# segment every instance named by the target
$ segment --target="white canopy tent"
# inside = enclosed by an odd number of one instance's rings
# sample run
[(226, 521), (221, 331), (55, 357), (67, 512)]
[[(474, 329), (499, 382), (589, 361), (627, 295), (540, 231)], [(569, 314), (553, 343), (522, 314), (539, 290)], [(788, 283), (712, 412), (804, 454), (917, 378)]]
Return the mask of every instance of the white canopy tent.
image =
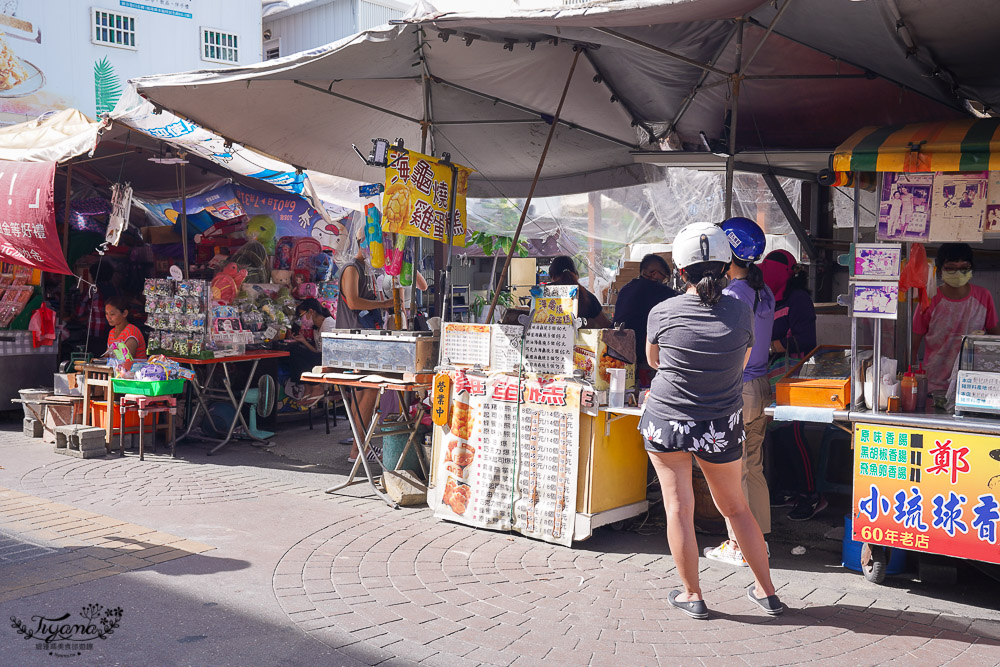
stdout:
[(506, 15), (440, 14), (422, 2), (404, 25), (382, 27), (306, 52), (246, 67), (143, 77), (133, 83), (154, 102), (223, 135), (293, 164), (364, 182), (376, 176), (349, 148), (353, 142), (366, 152), (369, 138), (404, 139), (408, 148), (451, 153), (453, 159), (478, 169), (470, 184), (472, 197), (524, 196), (577, 46), (584, 48), (536, 194), (545, 195), (596, 190), (642, 182), (646, 177), (631, 152), (665, 148), (722, 153), (749, 150), (830, 150), (859, 126), (947, 119), (965, 114), (969, 99), (981, 108), (1000, 104), (1000, 70), (993, 66), (999, 47), (993, 35), (1000, 24), (1000, 4), (986, 0), (849, 2), (844, 0), (636, 0), (571, 8), (514, 12)]

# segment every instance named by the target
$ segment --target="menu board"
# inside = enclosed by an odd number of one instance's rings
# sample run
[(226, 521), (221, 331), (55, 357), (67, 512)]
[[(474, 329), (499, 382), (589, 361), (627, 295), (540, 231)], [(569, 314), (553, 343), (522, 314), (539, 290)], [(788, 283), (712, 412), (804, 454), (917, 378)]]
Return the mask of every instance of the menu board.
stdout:
[(1000, 451), (1000, 437), (859, 423), (855, 425), (854, 447), (853, 538), (858, 541), (1000, 564), (1000, 548), (997, 541), (1000, 518), (998, 495), (997, 463), (990, 453)]
[(454, 370), (452, 374), (453, 399), (450, 423), (444, 428), (434, 478), (445, 481), (435, 516), (478, 527), (500, 530), (515, 530), (532, 537), (568, 546), (572, 543), (575, 516), (579, 457), (579, 429), (581, 386), (572, 380), (523, 377), (501, 374), (485, 377)]
[(492, 371), (509, 372), (514, 371), (517, 365), (522, 365), (527, 373), (566, 375), (573, 374), (573, 354), (574, 332), (571, 327), (563, 325), (552, 325), (532, 324), (525, 337), (523, 327), (516, 325), (494, 325), (493, 329), (490, 367)]
[(481, 324), (445, 323), (442, 328), (441, 345), (441, 362), (445, 364), (479, 366), (487, 367), (490, 363), (491, 325)]

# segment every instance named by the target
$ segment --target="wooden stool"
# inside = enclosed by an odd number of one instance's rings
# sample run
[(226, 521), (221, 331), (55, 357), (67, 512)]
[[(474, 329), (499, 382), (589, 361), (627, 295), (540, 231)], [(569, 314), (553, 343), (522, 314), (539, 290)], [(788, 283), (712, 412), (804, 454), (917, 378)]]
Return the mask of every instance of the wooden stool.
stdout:
[[(120, 398), (120, 437), (119, 441), (120, 457), (124, 457), (124, 446), (125, 416), (127, 412), (134, 410), (138, 412), (140, 422), (139, 427), (139, 455), (140, 461), (144, 460), (143, 430), (145, 416), (166, 412), (168, 421), (168, 431), (171, 448), (171, 456), (175, 458), (175, 451), (176, 443), (174, 429), (174, 418), (176, 414), (176, 398), (172, 396), (147, 396), (131, 394), (126, 394)], [(156, 426), (155, 419), (152, 429), (153, 451), (156, 452)]]

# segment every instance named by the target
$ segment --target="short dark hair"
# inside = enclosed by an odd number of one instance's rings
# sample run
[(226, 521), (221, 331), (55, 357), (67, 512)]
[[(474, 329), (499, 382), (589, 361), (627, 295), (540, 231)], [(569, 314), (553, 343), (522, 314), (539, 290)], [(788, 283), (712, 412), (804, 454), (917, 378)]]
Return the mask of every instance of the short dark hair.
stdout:
[(117, 295), (107, 298), (105, 301), (105, 306), (111, 306), (123, 313), (127, 313), (131, 310), (129, 302), (125, 297)]
[(551, 262), (548, 271), (549, 278), (556, 278), (567, 272), (579, 275), (574, 262), (572, 258), (565, 255), (554, 257)]
[(640, 272), (644, 271), (653, 264), (660, 264), (664, 273), (669, 275), (670, 271), (670, 266), (664, 258), (658, 255), (650, 253), (644, 256), (641, 261), (639, 268)]
[(328, 318), (332, 316), (330, 311), (320, 302), (315, 298), (306, 298), (300, 302), (296, 308), (296, 316), (301, 317), (306, 312), (310, 310), (322, 315), (323, 317)]
[(970, 267), (974, 268), (973, 252), (971, 246), (965, 243), (944, 243), (938, 250), (935, 259), (935, 265), (940, 271), (946, 263), (967, 261), (970, 265)]

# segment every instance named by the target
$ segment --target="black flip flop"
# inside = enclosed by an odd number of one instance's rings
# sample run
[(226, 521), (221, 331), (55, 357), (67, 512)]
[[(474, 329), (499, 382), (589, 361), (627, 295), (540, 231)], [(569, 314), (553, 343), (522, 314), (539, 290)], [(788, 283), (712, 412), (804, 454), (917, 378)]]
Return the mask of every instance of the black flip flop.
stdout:
[(762, 598), (757, 598), (754, 594), (752, 586), (747, 591), (747, 597), (758, 606), (766, 613), (771, 616), (777, 616), (781, 614), (785, 611), (786, 607), (779, 599), (777, 595), (773, 595)]
[(691, 601), (684, 602), (675, 599), (682, 593), (677, 590), (671, 590), (667, 599), (670, 605), (680, 610), (692, 618), (700, 620), (707, 619), (709, 615), (707, 606), (703, 600)]

